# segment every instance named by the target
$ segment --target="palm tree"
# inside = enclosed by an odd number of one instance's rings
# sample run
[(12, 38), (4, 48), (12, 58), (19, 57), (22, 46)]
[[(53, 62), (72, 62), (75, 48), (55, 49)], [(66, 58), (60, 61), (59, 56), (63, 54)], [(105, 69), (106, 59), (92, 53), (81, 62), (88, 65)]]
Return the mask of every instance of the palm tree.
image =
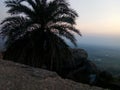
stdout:
[(5, 0), (6, 6), (7, 7), (9, 7), (8, 13), (12, 14), (11, 15), (2, 21), (1, 26), (2, 24), (1, 33), (4, 37), (7, 37), (6, 46), (6, 50), (4, 54), (4, 59), (11, 60), (22, 63), (37, 67), (41, 67), (45, 65), (47, 69), (52, 70), (58, 71), (62, 68), (64, 63), (72, 64), (72, 55), (69, 49), (69, 47), (64, 40), (64, 38), (66, 38), (70, 40), (75, 46), (76, 44), (76, 40), (73, 33), (77, 33), (77, 34), (81, 35), (79, 31), (74, 27), (76, 17), (78, 17), (77, 13), (72, 9), (70, 7), (69, 3), (66, 2), (66, 0), (54, 0), (50, 1), (44, 0), (7, 0), (6, 2)]

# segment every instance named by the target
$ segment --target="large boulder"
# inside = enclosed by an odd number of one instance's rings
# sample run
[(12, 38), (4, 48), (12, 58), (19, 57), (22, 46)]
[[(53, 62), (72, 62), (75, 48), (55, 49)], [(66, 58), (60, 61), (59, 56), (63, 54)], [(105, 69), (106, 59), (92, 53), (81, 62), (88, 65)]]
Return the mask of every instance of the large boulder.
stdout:
[[(65, 78), (68, 78), (70, 74), (70, 73), (74, 72), (74, 70), (82, 69), (81, 70), (80, 72), (84, 70), (84, 66), (85, 68), (88, 64), (88, 59), (87, 61), (88, 56), (87, 52), (83, 49), (79, 49), (81, 48), (77, 49), (73, 48), (75, 49), (71, 48), (70, 48), (70, 50), (72, 54), (73, 58), (72, 59), (68, 61), (67, 59), (67, 61), (62, 64), (64, 64), (62, 68), (62, 72), (60, 72), (60, 73), (56, 71), (59, 75)], [(72, 62), (70, 65), (69, 63), (72, 61)]]
[[(67, 72), (66, 76), (64, 76), (75, 81), (80, 82), (87, 83), (93, 83), (97, 81), (95, 81), (96, 79), (96, 75), (97, 77), (98, 70), (95, 64), (89, 60), (88, 61), (88, 56), (87, 52), (83, 49), (70, 49), (72, 53), (74, 59), (73, 63), (74, 61), (73, 67), (72, 65), (68, 66), (68, 65), (63, 65), (66, 67), (67, 66), (67, 70), (65, 69), (62, 70), (65, 72)], [(94, 82), (93, 80), (93, 76), (95, 76)], [(92, 80), (92, 82), (90, 81)], [(92, 75), (92, 78), (91, 77)]]
[[(97, 75), (99, 72), (99, 71), (94, 63), (88, 60), (87, 59), (84, 63), (83, 61), (83, 65), (80, 66), (70, 72), (67, 76), (69, 78), (75, 81), (80, 82), (92, 84), (95, 84), (96, 83)], [(94, 77), (94, 82), (93, 80)]]
[(0, 90), (105, 90), (103, 89), (98, 87), (86, 85), (87, 84), (77, 83), (75, 82), (67, 79), (63, 79), (56, 74), (55, 72), (51, 72), (46, 70), (35, 68), (34, 68), (20, 64), (14, 63), (13, 62), (0, 60)]
[(65, 65), (63, 65), (66, 70), (66, 68), (69, 69), (74, 69), (80, 66), (82, 66), (83, 63), (87, 60), (88, 56), (87, 52), (83, 49), (70, 49), (71, 53), (72, 53), (73, 59), (68, 61), (70, 61), (70, 62), (73, 61), (73, 64), (72, 65), (68, 64), (69, 62), (66, 62)]
[(75, 49), (70, 49), (73, 54), (73, 55), (75, 59), (84, 59), (84, 60), (88, 58), (88, 53), (83, 49), (77, 48), (73, 48)]
[(0, 51), (0, 59), (4, 58), (3, 57), (2, 53)]

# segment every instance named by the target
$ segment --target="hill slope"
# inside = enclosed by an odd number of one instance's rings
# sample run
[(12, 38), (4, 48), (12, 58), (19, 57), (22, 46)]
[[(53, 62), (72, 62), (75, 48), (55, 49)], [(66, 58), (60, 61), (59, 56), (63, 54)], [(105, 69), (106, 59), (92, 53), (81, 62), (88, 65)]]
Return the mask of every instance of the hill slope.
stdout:
[(93, 87), (95, 86), (91, 87), (91, 86), (79, 83), (77, 83), (73, 81), (65, 79), (63, 79), (56, 74), (56, 73), (41, 69), (35, 68), (30, 67), (25, 65), (14, 63), (13, 62), (0, 60), (0, 90), (104, 90), (104, 89), (97, 87)]

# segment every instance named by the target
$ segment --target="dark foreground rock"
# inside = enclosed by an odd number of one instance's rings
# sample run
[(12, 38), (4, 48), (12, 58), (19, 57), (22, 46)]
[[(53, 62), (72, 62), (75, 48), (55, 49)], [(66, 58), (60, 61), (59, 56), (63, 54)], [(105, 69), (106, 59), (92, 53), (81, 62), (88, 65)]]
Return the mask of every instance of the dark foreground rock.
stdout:
[(48, 71), (42, 69), (34, 68), (20, 64), (14, 63), (13, 62), (0, 60), (0, 90), (104, 90), (104, 89), (97, 87), (92, 86), (94, 87), (92, 87), (88, 85), (79, 83), (77, 83), (73, 81), (67, 79), (63, 79), (56, 74), (56, 73)]

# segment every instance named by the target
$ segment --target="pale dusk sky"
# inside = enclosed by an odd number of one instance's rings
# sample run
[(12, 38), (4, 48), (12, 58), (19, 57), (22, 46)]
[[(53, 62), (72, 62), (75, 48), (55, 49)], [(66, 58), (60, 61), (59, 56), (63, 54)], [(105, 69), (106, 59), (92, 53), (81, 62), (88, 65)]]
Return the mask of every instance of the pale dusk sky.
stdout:
[[(86, 34), (94, 34), (107, 35), (105, 34), (110, 35), (120, 35), (120, 0), (68, 0), (66, 1), (70, 2), (71, 8), (75, 9), (79, 15), (79, 17), (77, 19), (77, 27), (80, 29), (81, 33)], [(6, 0), (1, 0), (0, 3), (0, 22), (5, 17), (7, 16), (6, 11), (6, 9), (4, 3), (2, 3)]]
[(79, 18), (77, 20), (77, 25), (80, 29), (83, 34), (85, 33), (92, 34), (109, 35), (116, 35), (114, 36), (119, 35), (120, 37), (120, 0), (70, 0), (70, 1), (72, 8), (73, 8), (78, 12), (79, 16)]
[[(84, 43), (84, 42), (91, 43), (88, 41), (94, 41), (93, 44), (99, 41), (99, 44), (104, 43), (107, 41), (110, 41), (109, 43), (114, 42), (114, 41), (118, 42), (120, 38), (120, 0), (67, 0), (70, 4), (72, 9), (76, 10), (79, 16), (76, 20), (77, 22), (77, 28), (79, 28), (83, 36), (83, 39), (79, 42)], [(4, 19), (7, 15), (6, 12), (7, 8), (5, 8), (4, 1), (6, 0), (1, 0), (0, 3), (0, 21)], [(118, 37), (116, 41), (116, 38), (108, 38), (109, 36), (112, 37)], [(104, 36), (106, 41), (102, 40), (103, 38)], [(98, 40), (94, 37), (99, 37)], [(120, 46), (120, 43), (119, 44)]]

